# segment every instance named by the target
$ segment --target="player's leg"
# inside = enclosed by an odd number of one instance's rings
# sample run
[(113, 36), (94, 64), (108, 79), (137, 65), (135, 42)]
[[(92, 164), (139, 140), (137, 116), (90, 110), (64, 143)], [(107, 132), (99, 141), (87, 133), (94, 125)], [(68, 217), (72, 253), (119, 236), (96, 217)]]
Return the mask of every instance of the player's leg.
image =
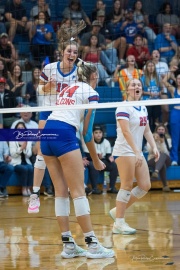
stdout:
[(63, 173), (70, 191), (71, 196), (73, 200), (75, 210), (75, 214), (79, 223), (84, 234), (85, 240), (88, 245), (88, 251), (86, 255), (89, 258), (95, 258), (114, 257), (114, 251), (109, 249), (104, 248), (99, 242), (94, 233), (91, 222), (89, 204), (88, 200), (85, 195), (84, 186), (84, 169), (81, 154), (79, 149), (76, 150), (72, 151), (65, 154), (60, 157), (59, 158), (62, 167)]
[[(46, 167), (46, 165), (43, 156), (41, 152), (40, 146), (40, 142), (38, 141), (36, 144), (37, 149), (37, 153), (36, 160), (34, 165), (34, 169), (33, 186), (33, 191), (30, 197), (28, 209), (28, 213), (37, 213), (39, 212), (40, 200), (39, 201), (40, 188), (43, 180)], [(39, 129), (43, 129), (45, 125), (46, 121), (47, 120), (40, 120), (39, 123), (38, 127)]]
[(131, 196), (131, 192), (133, 185), (133, 181), (135, 173), (135, 158), (136, 157), (132, 156), (124, 157), (118, 157), (115, 161), (117, 165), (121, 181), (121, 187), (117, 195), (116, 200), (116, 217), (115, 222), (113, 226), (113, 233), (128, 234), (133, 234), (137, 231), (136, 230), (130, 227), (125, 221), (125, 212), (129, 201)]

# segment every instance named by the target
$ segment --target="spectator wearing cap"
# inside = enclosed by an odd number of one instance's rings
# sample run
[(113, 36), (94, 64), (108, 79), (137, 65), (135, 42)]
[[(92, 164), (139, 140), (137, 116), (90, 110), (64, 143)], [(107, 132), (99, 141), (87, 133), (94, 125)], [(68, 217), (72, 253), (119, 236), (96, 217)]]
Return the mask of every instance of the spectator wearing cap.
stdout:
[(137, 24), (134, 20), (133, 14), (133, 10), (130, 8), (125, 11), (125, 20), (122, 24), (121, 29), (122, 32), (123, 30), (123, 35), (125, 36), (128, 47), (132, 46), (134, 41), (134, 37), (138, 34), (142, 35), (143, 37), (143, 45), (146, 46), (147, 46), (147, 39), (145, 37), (145, 32), (142, 26)]
[[(18, 104), (16, 100), (16, 97), (14, 93), (10, 91), (5, 88), (6, 86), (6, 79), (4, 77), (0, 77), (0, 108), (14, 108), (18, 106)], [(11, 113), (7, 113), (3, 114), (3, 124), (4, 128), (10, 128), (10, 127), (15, 120), (17, 120), (16, 116), (15, 115), (17, 114)]]
[[(106, 171), (110, 172), (109, 176), (110, 180), (109, 189), (106, 191), (109, 193), (118, 193), (118, 192), (115, 187), (116, 179), (117, 181), (118, 172), (116, 164), (112, 155), (111, 147), (110, 142), (106, 139), (104, 137), (103, 130), (101, 126), (94, 126), (93, 131), (93, 135), (97, 154), (99, 158), (103, 161), (106, 166), (106, 168), (102, 171)], [(88, 150), (86, 146), (84, 146), (84, 152), (86, 157), (89, 162), (87, 166), (89, 170), (89, 174), (90, 182), (92, 186), (92, 194), (100, 194), (103, 192), (97, 188), (97, 183), (99, 175), (100, 172), (95, 169), (91, 158)]]
[(100, 9), (101, 10), (105, 11), (106, 7), (106, 4), (102, 1), (104, 0), (97, 0), (95, 9), (92, 11), (91, 20), (92, 21), (96, 20), (97, 18), (97, 13)]
[(117, 62), (117, 52), (115, 48), (107, 48), (106, 45), (106, 40), (104, 36), (100, 32), (102, 25), (100, 21), (96, 20), (92, 22), (92, 30), (89, 32), (83, 34), (81, 40), (81, 45), (84, 50), (84, 46), (88, 46), (89, 44), (90, 37), (95, 34), (98, 38), (98, 46), (101, 50), (100, 57), (100, 59), (102, 63), (106, 68), (109, 74), (111, 74), (115, 71)]
[(6, 33), (2, 33), (0, 36), (0, 60), (3, 60), (6, 65), (6, 66), (9, 72), (12, 66), (18, 59), (18, 54), (14, 46), (10, 40), (9, 42), (8, 34)]
[(127, 56), (130, 55), (134, 55), (136, 63), (137, 63), (138, 67), (138, 68), (142, 69), (146, 62), (148, 60), (152, 57), (151, 56), (148, 48), (143, 46), (143, 37), (141, 35), (137, 34), (134, 39), (134, 45), (128, 48), (127, 52)]
[(91, 22), (89, 18), (83, 9), (79, 0), (71, 0), (71, 1), (68, 7), (65, 8), (63, 12), (62, 11), (63, 18), (67, 18), (70, 19), (76, 24), (80, 23), (81, 20), (84, 20), (88, 26), (91, 26)]
[(22, 0), (12, 0), (7, 2), (5, 6), (5, 12), (4, 10), (5, 15), (6, 25), (9, 30), (9, 40), (12, 42), (14, 38), (16, 33), (23, 34), (28, 32), (32, 23), (33, 22), (28, 22), (28, 20), (26, 14), (26, 10), (22, 4)]
[(100, 23), (101, 21), (102, 26), (100, 30), (100, 33), (105, 37), (106, 41), (106, 47), (110, 49), (114, 48), (118, 51), (119, 61), (120, 63), (124, 63), (125, 62), (123, 59), (125, 55), (126, 47), (126, 40), (124, 37), (120, 37), (116, 38), (116, 35), (114, 36), (111, 30), (111, 27), (108, 26), (110, 25), (106, 23), (105, 18), (105, 11), (103, 10), (99, 10), (97, 13), (97, 19)]

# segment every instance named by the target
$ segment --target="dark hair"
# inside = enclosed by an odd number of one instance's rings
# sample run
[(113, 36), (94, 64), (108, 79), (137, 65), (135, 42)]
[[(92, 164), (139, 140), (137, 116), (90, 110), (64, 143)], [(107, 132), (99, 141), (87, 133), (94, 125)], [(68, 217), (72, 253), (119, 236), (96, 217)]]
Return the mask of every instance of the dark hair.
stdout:
[(136, 34), (134, 37), (134, 42), (136, 38), (139, 37), (143, 40), (143, 36), (140, 34)]
[(142, 6), (141, 10), (140, 10), (143, 15), (145, 15), (145, 13), (143, 9), (143, 4), (141, 0), (137, 0), (134, 2), (133, 9), (135, 12), (135, 8), (137, 7), (135, 7), (137, 3), (137, 2), (141, 2)]
[(11, 75), (13, 75), (14, 69), (17, 65), (20, 69), (20, 72), (19, 81), (22, 81), (22, 68), (19, 64), (15, 63), (14, 63), (11, 68), (11, 72), (10, 70)]
[(21, 121), (19, 122), (15, 125), (15, 129), (17, 129), (18, 125), (21, 125), (19, 124), (23, 125), (24, 128), (27, 129), (25, 123)]
[(8, 73), (7, 64), (5, 62), (5, 60), (4, 62), (1, 58), (0, 60), (3, 64), (4, 66), (4, 70), (3, 68), (1, 77), (6, 77), (4, 78), (8, 79)]
[(167, 6), (170, 6), (170, 14), (173, 14), (172, 6), (170, 2), (165, 2), (165, 4), (164, 2), (160, 8), (159, 12), (162, 14), (165, 14), (165, 10)]
[(45, 12), (41, 11), (38, 13), (38, 16), (37, 16), (39, 20), (39, 14), (41, 13), (44, 14), (45, 18), (45, 23), (48, 23), (48, 19)]
[(40, 72), (40, 68), (38, 67), (34, 67), (32, 70), (32, 83), (34, 84), (35, 83), (34, 72), (37, 68)]
[(70, 9), (72, 5), (77, 4), (78, 6), (78, 11), (81, 11), (82, 9), (81, 4), (79, 0), (71, 0), (70, 5), (69, 3), (69, 7)]
[(91, 34), (91, 36), (89, 38), (88, 43), (90, 47), (91, 38), (94, 36), (97, 38), (97, 43), (96, 47), (99, 47), (98, 40), (98, 36), (95, 34)]

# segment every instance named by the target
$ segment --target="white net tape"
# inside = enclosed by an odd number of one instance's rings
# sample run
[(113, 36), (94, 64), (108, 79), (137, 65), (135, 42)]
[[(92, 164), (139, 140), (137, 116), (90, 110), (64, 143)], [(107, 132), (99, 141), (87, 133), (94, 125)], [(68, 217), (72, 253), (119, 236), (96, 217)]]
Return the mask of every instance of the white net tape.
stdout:
[(119, 102), (99, 103), (89, 104), (71, 105), (51, 106), (45, 106), (31, 107), (27, 106), (26, 108), (25, 104), (23, 107), (9, 108), (0, 109), (0, 113), (10, 113), (29, 112), (33, 112), (52, 111), (66, 110), (79, 109), (95, 109), (112, 108), (116, 108), (120, 106), (123, 107), (140, 106), (144, 105), (145, 106), (166, 105), (180, 104), (180, 98), (174, 98), (170, 99), (166, 99), (148, 100), (133, 101), (125, 102)]

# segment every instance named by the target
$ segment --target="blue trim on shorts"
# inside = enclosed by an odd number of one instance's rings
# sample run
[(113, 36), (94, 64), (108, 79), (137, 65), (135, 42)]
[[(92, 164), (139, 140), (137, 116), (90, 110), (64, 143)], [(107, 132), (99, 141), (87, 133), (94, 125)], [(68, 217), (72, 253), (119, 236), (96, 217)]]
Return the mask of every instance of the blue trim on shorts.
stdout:
[(52, 112), (53, 111), (42, 111), (44, 112), (40, 112), (39, 115), (39, 120), (47, 120), (49, 116)]
[(79, 144), (78, 140), (76, 136), (76, 128), (73, 126), (67, 123), (61, 121), (55, 120), (47, 120), (44, 130), (47, 130), (45, 129), (56, 131), (59, 136), (59, 137), (58, 141), (54, 140), (47, 140), (41, 141), (40, 145), (41, 149), (43, 155), (50, 156), (54, 156), (59, 157), (69, 152), (79, 149)]

